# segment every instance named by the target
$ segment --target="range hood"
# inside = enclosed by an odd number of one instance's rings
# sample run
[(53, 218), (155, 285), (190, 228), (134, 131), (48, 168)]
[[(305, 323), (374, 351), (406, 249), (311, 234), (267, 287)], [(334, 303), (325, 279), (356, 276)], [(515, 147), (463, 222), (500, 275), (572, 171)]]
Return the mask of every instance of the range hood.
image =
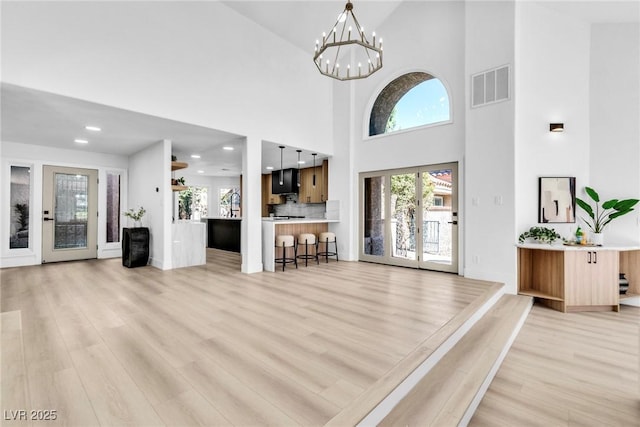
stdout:
[(272, 171), (272, 194), (286, 194), (297, 193), (299, 192), (298, 183), (298, 170), (294, 168), (291, 168), (282, 170), (283, 179), (283, 183), (284, 184), (280, 185), (281, 170)]

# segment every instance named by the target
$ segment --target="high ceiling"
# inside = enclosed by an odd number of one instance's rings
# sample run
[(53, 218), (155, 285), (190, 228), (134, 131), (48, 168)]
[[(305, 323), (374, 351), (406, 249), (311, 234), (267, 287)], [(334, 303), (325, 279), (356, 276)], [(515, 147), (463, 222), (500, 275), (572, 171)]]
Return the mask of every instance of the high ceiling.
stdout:
[[(202, 170), (204, 175), (223, 176), (238, 176), (241, 172), (243, 136), (117, 108), (7, 84), (2, 84), (2, 140), (122, 155), (129, 155), (161, 139), (172, 139), (175, 155), (191, 165), (185, 173), (196, 173)], [(324, 31), (328, 31), (344, 8), (345, 0), (305, 1), (223, 1), (227, 6), (305, 51), (311, 56), (314, 43)], [(640, 22), (640, 0), (624, 1), (541, 1), (541, 5), (592, 23), (607, 22)], [(404, 0), (389, 1), (379, 0), (358, 0), (354, 3), (354, 12), (367, 31), (376, 31)], [(264, 142), (263, 147), (263, 173), (266, 166), (280, 167), (280, 151), (277, 143)], [(287, 147), (284, 156), (284, 167), (296, 167), (295, 147)], [(87, 132), (84, 127), (92, 124), (99, 125), (103, 130), (98, 133)], [(77, 138), (89, 139), (89, 144), (83, 145), (72, 142)], [(304, 152), (302, 157), (309, 164), (311, 159), (310, 153)], [(235, 147), (234, 151), (222, 150), (223, 146)], [(201, 159), (192, 159), (191, 154), (199, 154)], [(327, 156), (321, 154), (317, 157), (318, 161)]]

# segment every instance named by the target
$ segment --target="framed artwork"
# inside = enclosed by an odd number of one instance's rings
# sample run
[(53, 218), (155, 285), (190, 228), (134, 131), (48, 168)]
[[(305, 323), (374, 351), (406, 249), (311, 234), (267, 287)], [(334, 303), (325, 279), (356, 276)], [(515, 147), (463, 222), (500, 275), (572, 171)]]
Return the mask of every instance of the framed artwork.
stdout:
[(539, 196), (538, 223), (575, 223), (576, 219), (575, 213), (576, 199), (575, 188), (575, 177), (539, 177)]

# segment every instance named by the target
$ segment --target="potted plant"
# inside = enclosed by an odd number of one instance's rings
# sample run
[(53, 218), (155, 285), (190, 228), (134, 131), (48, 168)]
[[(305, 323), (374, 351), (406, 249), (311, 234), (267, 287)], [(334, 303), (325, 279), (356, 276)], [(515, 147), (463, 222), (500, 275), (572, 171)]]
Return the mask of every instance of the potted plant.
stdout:
[(526, 239), (530, 238), (540, 243), (547, 243), (552, 244), (556, 240), (562, 237), (554, 230), (546, 227), (542, 227), (534, 226), (527, 231), (521, 234), (518, 239), (519, 243), (524, 243)]
[(585, 191), (595, 204), (595, 209), (588, 203), (580, 198), (576, 198), (576, 202), (587, 214), (589, 218), (582, 218), (585, 223), (593, 232), (593, 244), (602, 245), (603, 241), (603, 237), (602, 233), (605, 227), (614, 219), (624, 215), (634, 210), (633, 207), (640, 201), (637, 199), (626, 199), (622, 200), (614, 199), (608, 200), (599, 205), (600, 201), (599, 194), (593, 188), (585, 187)]
[(125, 212), (123, 212), (123, 215), (134, 220), (134, 226), (136, 227), (140, 227), (142, 218), (146, 212), (146, 211), (142, 206), (135, 210), (132, 208)]
[(149, 247), (150, 235), (149, 228), (140, 226), (141, 221), (146, 211), (142, 206), (137, 209), (130, 208), (129, 210), (123, 213), (123, 215), (134, 220), (135, 228), (124, 228), (122, 242), (122, 265), (130, 268), (143, 266), (147, 265), (149, 258)]

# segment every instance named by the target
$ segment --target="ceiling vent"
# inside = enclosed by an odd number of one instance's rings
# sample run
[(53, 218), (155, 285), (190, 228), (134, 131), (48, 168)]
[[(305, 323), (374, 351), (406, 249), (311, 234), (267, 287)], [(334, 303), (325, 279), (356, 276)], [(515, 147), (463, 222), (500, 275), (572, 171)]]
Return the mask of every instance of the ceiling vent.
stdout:
[(506, 65), (476, 74), (471, 76), (471, 83), (472, 87), (471, 94), (471, 107), (478, 107), (510, 99), (510, 67)]

